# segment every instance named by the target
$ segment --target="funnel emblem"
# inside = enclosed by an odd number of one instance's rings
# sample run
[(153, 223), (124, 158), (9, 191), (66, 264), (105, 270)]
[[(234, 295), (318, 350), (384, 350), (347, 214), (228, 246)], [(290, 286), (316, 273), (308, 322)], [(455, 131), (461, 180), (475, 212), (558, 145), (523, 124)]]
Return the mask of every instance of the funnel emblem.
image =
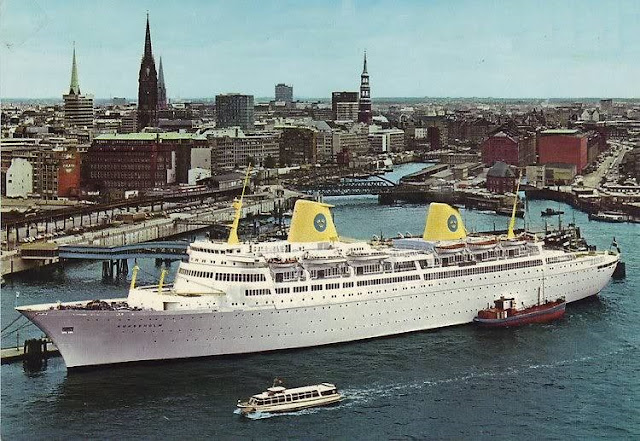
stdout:
[(447, 221), (447, 225), (450, 231), (452, 232), (456, 232), (458, 228), (458, 223), (457, 219), (455, 215), (450, 215)]
[(319, 232), (324, 232), (327, 227), (327, 221), (325, 215), (321, 213), (319, 213), (315, 216), (314, 221), (314, 228)]

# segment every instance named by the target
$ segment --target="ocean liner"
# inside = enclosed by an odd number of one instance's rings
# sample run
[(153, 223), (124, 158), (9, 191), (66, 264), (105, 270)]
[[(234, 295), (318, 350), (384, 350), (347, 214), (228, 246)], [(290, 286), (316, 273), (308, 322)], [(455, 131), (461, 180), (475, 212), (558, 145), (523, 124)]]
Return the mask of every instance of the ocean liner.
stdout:
[(268, 242), (239, 242), (237, 232), (242, 200), (233, 202), (237, 212), (228, 242), (197, 240), (189, 246), (187, 261), (180, 262), (173, 283), (150, 286), (135, 286), (135, 270), (127, 298), (23, 306), (16, 309), (39, 327), (57, 346), (68, 368), (75, 368), (131, 362), (260, 352), (348, 342), (468, 323), (472, 322), (477, 313), (501, 296), (512, 297), (518, 306), (527, 307), (545, 300), (564, 297), (569, 303), (598, 294), (609, 281), (620, 256), (612, 251), (571, 252), (547, 247), (533, 235), (517, 236), (513, 235), (513, 218), (508, 237), (468, 237), (459, 212), (446, 204), (434, 203), (430, 205), (423, 237), (371, 242), (352, 242), (339, 238), (331, 216), (330, 205), (303, 200), (296, 203), (287, 240)]

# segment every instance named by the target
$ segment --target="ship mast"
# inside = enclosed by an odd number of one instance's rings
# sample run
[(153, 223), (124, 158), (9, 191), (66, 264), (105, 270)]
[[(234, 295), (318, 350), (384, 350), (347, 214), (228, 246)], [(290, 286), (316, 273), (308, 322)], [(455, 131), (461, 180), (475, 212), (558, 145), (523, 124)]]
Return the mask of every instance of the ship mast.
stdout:
[(518, 201), (518, 196), (520, 184), (522, 174), (519, 170), (518, 180), (515, 194), (514, 199), (512, 214), (509, 225), (507, 235), (507, 239), (511, 239), (515, 238), (514, 230), (515, 226), (516, 218), (517, 205)]
[(247, 168), (242, 191), (240, 199), (234, 199), (233, 204), (233, 208), (236, 210), (227, 243), (230, 245), (234, 245), (239, 243), (238, 235), (237, 233), (240, 217), (241, 217), (242, 203), (246, 188), (248, 184), (249, 176), (251, 165), (249, 164)]

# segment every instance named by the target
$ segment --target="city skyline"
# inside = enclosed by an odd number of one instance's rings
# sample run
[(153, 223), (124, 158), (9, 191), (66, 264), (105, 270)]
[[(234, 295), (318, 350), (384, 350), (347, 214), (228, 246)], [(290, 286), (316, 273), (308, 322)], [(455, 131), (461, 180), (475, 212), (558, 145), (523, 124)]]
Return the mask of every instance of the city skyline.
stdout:
[(465, 97), (478, 96), (511, 98), (580, 97), (636, 98), (639, 94), (640, 52), (635, 26), (640, 16), (640, 3), (564, 2), (560, 4), (527, 2), (517, 5), (464, 1), (452, 5), (446, 2), (325, 2), (318, 4), (279, 2), (259, 4), (186, 1), (179, 4), (147, 1), (131, 4), (119, 0), (93, 3), (77, 2), (52, 3), (36, 0), (1, 4), (2, 64), (0, 95), (4, 98), (58, 98), (68, 87), (71, 54), (75, 40), (79, 79), (83, 92), (102, 98), (136, 96), (147, 9), (149, 13), (156, 64), (161, 56), (170, 99), (212, 97), (220, 93), (237, 92), (263, 97), (273, 96), (274, 85), (281, 82), (294, 86), (295, 97), (329, 97), (334, 90), (358, 90), (363, 53), (366, 48), (374, 101), (376, 97)]

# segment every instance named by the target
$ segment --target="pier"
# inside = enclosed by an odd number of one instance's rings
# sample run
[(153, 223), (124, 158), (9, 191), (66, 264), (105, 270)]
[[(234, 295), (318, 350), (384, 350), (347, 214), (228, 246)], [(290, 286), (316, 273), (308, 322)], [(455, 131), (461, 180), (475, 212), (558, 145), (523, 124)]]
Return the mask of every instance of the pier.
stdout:
[[(59, 262), (62, 257), (58, 253), (62, 246), (94, 246), (99, 248), (120, 247), (147, 242), (158, 241), (210, 228), (216, 229), (231, 222), (234, 214), (233, 208), (229, 204), (223, 208), (217, 208), (206, 205), (199, 207), (189, 207), (189, 210), (163, 214), (153, 217), (148, 217), (129, 223), (110, 224), (100, 229), (92, 229), (74, 234), (69, 234), (49, 240), (20, 245), (17, 249), (2, 252), (1, 271), (3, 276)], [(271, 191), (246, 196), (242, 212), (242, 217), (252, 216), (290, 209), (301, 194), (279, 188), (272, 188)]]

